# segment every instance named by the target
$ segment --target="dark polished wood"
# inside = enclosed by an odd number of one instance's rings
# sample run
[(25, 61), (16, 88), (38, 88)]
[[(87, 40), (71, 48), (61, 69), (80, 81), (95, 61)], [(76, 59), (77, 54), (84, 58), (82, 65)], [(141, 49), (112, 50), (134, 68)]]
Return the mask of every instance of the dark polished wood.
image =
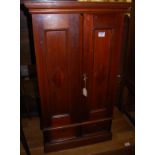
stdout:
[(122, 75), (120, 89), (120, 94), (118, 97), (118, 105), (121, 110), (126, 113), (133, 123), (135, 122), (135, 1), (133, 0), (132, 3), (131, 15), (129, 17), (128, 15), (126, 16), (127, 28), (127, 34), (125, 35), (126, 39), (126, 43), (124, 43), (124, 50), (122, 58)]
[(62, 141), (58, 142), (49, 143), (45, 144), (45, 151), (47, 152), (60, 150), (65, 149), (71, 148), (79, 146), (83, 145), (82, 146), (95, 143), (107, 140), (109, 140), (113, 137), (112, 136), (111, 132), (106, 131), (102, 131), (102, 132), (92, 135), (88, 135), (83, 137), (72, 139), (68, 139), (64, 144)]
[(82, 105), (80, 105), (81, 101), (81, 85), (80, 87), (81, 79), (81, 60), (82, 56), (81, 43), (82, 39), (81, 38), (81, 30), (82, 22), (81, 15), (77, 14), (74, 15), (70, 14), (47, 14), (45, 15), (32, 15), (34, 23), (33, 25), (35, 45), (36, 45), (36, 51), (37, 63), (39, 65), (38, 70), (38, 75), (41, 94), (42, 102), (43, 115), (45, 124), (43, 125), (46, 127), (53, 126), (57, 126), (58, 121), (64, 121), (68, 124), (80, 121), (78, 116), (79, 116), (78, 112)]
[[(111, 127), (113, 108), (116, 96), (117, 78), (117, 74), (119, 74), (119, 64), (122, 45), (122, 36), (124, 24), (124, 13), (130, 11), (130, 3), (122, 2), (91, 2), (69, 1), (51, 1), (45, 2), (25, 1), (25, 4), (29, 9), (32, 14), (34, 39), (37, 67), (42, 114), (44, 139), (46, 152), (78, 146), (110, 139), (112, 138)], [(84, 87), (87, 91), (87, 96), (82, 92)]]
[(55, 12), (56, 13), (64, 13), (68, 12), (73, 13), (79, 12), (84, 13), (88, 12), (91, 13), (96, 12), (100, 13), (107, 12), (130, 12), (131, 6), (131, 2), (120, 0), (115, 0), (111, 1), (107, 0), (102, 0), (98, 2), (93, 1), (80, 1), (76, 0), (60, 1), (54, 1), (50, 0), (46, 1), (42, 0), (38, 1), (32, 0), (25, 0), (25, 4), (26, 6), (29, 10), (29, 12), (34, 13), (41, 13), (43, 14)]

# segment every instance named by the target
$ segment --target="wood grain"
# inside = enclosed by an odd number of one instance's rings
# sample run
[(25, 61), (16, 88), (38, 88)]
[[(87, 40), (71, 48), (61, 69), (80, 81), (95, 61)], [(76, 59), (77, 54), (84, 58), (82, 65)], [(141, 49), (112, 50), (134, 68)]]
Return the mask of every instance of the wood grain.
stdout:
[[(77, 146), (84, 145), (110, 139), (112, 138), (111, 127), (113, 108), (113, 104), (115, 103), (117, 83), (117, 75), (119, 74), (121, 49), (122, 49), (122, 38), (124, 23), (124, 13), (128, 13), (130, 10), (130, 3), (124, 2), (99, 2), (101, 3), (93, 2), (67, 1), (52, 1), (48, 2), (42, 1), (25, 1), (25, 6), (28, 7), (29, 11), (32, 15), (34, 37), (39, 87), (41, 100), (42, 118), (43, 122), (44, 144), (46, 152), (69, 148)], [(82, 92), (83, 87), (88, 91), (88, 95), (84, 95)], [(85, 82), (84, 80), (84, 75), (88, 76)], [(104, 36), (100, 37), (100, 33), (104, 33)]]

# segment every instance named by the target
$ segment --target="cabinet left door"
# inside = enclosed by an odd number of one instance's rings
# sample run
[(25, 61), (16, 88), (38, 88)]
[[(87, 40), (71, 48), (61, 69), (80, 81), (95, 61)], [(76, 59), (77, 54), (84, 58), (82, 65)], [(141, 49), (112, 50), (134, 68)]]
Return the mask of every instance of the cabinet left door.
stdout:
[[(44, 128), (49, 128), (47, 127), (56, 128), (62, 126), (68, 126), (72, 124), (80, 121), (78, 110), (81, 106), (80, 107), (81, 99), (81, 73), (82, 51), (82, 16), (78, 14), (32, 14), (35, 49), (37, 68), (38, 78), (39, 84), (39, 88), (41, 100), (42, 118)], [(64, 136), (75, 136), (77, 132), (73, 129), (66, 131), (67, 133), (63, 130), (63, 136), (57, 131), (54, 135), (52, 132), (52, 139), (63, 138), (67, 138)]]

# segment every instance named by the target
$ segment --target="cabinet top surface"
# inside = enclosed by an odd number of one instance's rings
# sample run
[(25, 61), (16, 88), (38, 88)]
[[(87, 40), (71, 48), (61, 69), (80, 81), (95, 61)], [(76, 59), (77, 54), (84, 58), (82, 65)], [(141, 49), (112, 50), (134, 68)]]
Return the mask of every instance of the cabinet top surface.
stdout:
[(29, 8), (29, 11), (32, 13), (45, 13), (62, 11), (63, 12), (70, 12), (68, 11), (75, 12), (95, 12), (96, 10), (99, 12), (101, 12), (109, 10), (111, 11), (114, 10), (116, 11), (121, 10), (125, 11), (126, 10), (130, 11), (132, 0), (23, 0), (24, 3), (27, 8)]
[(130, 3), (133, 1), (131, 0), (23, 0), (26, 2), (33, 2), (31, 3), (36, 2), (40, 3), (41, 2), (45, 2), (49, 3), (52, 2), (50, 3), (55, 2), (95, 2), (110, 3)]

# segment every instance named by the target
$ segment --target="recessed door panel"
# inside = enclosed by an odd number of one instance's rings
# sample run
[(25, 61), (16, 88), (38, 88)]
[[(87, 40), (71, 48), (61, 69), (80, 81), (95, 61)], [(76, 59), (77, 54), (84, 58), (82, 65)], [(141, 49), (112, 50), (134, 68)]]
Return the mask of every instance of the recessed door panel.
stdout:
[(98, 30), (95, 30), (94, 33), (94, 43), (93, 58), (93, 62), (92, 75), (91, 79), (92, 83), (91, 100), (92, 100), (91, 104), (91, 108), (92, 110), (103, 109), (105, 105), (106, 107), (107, 102), (106, 98), (107, 96), (107, 92), (109, 80), (110, 63), (111, 53), (111, 42), (112, 30), (110, 29), (102, 29)]
[(69, 56), (67, 48), (67, 39), (68, 41), (67, 34), (67, 30), (47, 30), (49, 31), (45, 31), (45, 36), (44, 34), (45, 40), (45, 52), (46, 70), (48, 75), (48, 79), (50, 90), (50, 95), (51, 103), (56, 103), (52, 105), (52, 114), (54, 115), (58, 115), (62, 113), (67, 113), (69, 110), (69, 106), (69, 83), (68, 78), (69, 80), (69, 67), (68, 60)]

